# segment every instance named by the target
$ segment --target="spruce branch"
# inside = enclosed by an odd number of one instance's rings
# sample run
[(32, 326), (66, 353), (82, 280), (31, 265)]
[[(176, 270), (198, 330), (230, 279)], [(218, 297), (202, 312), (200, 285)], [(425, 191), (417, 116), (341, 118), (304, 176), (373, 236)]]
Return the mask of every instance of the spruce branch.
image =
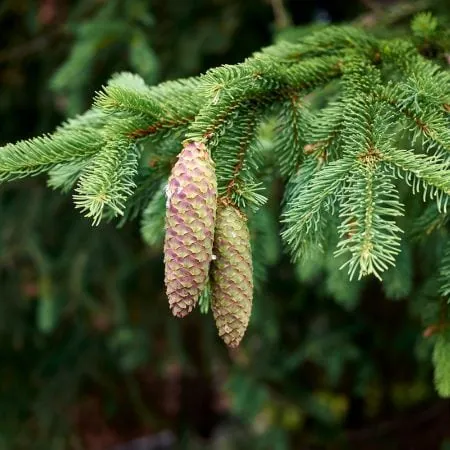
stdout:
[(383, 61), (400, 71), (401, 79), (395, 82), (390, 81), (375, 93), (377, 98), (389, 105), (397, 114), (402, 115), (414, 126), (414, 133), (413, 142), (420, 136), (428, 143), (427, 150), (438, 148), (446, 152), (450, 152), (450, 133), (448, 125), (448, 112), (446, 106), (450, 100), (450, 74), (438, 65), (418, 54), (416, 48), (410, 44), (401, 41), (389, 46), (382, 46), (381, 55)]
[(243, 73), (236, 68), (224, 70), (224, 68), (216, 69), (218, 73), (212, 72), (211, 76), (217, 76), (217, 86), (227, 86), (216, 91), (212, 101), (200, 110), (185, 137), (195, 141), (203, 141), (207, 144), (215, 145), (215, 140), (229, 119), (243, 103), (249, 102), (270, 105), (274, 100), (286, 98), (293, 93), (300, 93), (305, 95), (317, 87), (326, 83), (338, 76), (341, 72), (343, 61), (341, 57), (332, 56), (321, 58), (312, 58), (301, 63), (295, 64), (287, 69), (281, 68), (276, 62), (270, 61), (249, 60), (247, 64), (243, 63)]
[(8, 144), (0, 149), (0, 180), (5, 181), (37, 175), (50, 169), (61, 163), (66, 163), (88, 157), (95, 153), (102, 146), (102, 137), (97, 129), (92, 127), (85, 127), (76, 125), (71, 121), (67, 126), (67, 131), (63, 128), (57, 131), (52, 135), (44, 136), (19, 142), (15, 144)]
[(262, 188), (256, 177), (261, 163), (261, 150), (258, 144), (258, 127), (264, 110), (257, 105), (249, 103), (248, 107), (243, 106), (237, 113), (236, 118), (231, 122), (233, 129), (232, 133), (225, 133), (219, 140), (212, 152), (215, 161), (219, 195), (227, 198), (237, 205), (245, 208), (249, 202), (258, 207), (265, 202), (267, 198), (259, 193)]
[(390, 164), (396, 177), (405, 180), (407, 184), (411, 186), (414, 194), (423, 191), (423, 196), (424, 200), (428, 197), (436, 200), (439, 211), (443, 210), (445, 213), (450, 193), (450, 172), (449, 165), (436, 156), (428, 156), (414, 153), (413, 151), (402, 150), (394, 148), (389, 148), (382, 151), (382, 159)]
[(328, 105), (321, 109), (311, 116), (307, 123), (307, 126), (303, 126), (304, 130), (303, 138), (307, 143), (303, 148), (305, 155), (320, 154), (327, 160), (332, 161), (341, 155), (341, 140), (347, 100), (340, 98), (339, 99), (330, 101)]
[(398, 193), (385, 169), (375, 161), (362, 161), (348, 178), (340, 202), (341, 206), (340, 215), (342, 222), (339, 228), (341, 240), (338, 244), (335, 256), (350, 254), (342, 268), (347, 267), (351, 280), (356, 274), (360, 278), (367, 275), (372, 274), (381, 279), (381, 273), (395, 263), (395, 258), (400, 250), (400, 237), (401, 229), (395, 224), (395, 218), (403, 215), (403, 206), (400, 202)]
[(327, 216), (332, 215), (339, 191), (342, 187), (345, 176), (354, 168), (355, 162), (352, 158), (343, 158), (325, 165), (322, 169), (310, 171), (314, 166), (314, 162), (302, 167), (296, 177), (297, 187), (296, 192), (290, 194), (291, 197), (285, 205), (282, 220), (285, 225), (285, 229), (281, 235), (291, 250), (295, 259), (314, 246), (323, 246), (324, 234), (327, 224)]
[[(258, 209), (265, 201), (260, 174), (264, 156), (258, 141), (259, 125), (276, 111), (277, 126), (274, 147), (275, 159), (283, 177), (290, 177), (285, 197), (283, 237), (295, 258), (309, 248), (324, 246), (327, 222), (339, 204), (341, 224), (338, 254), (347, 254), (350, 275), (373, 273), (378, 276), (395, 258), (399, 242), (399, 229), (394, 219), (404, 213), (392, 178), (403, 178), (415, 192), (422, 188), (425, 198), (433, 198), (444, 212), (449, 192), (448, 169), (450, 142), (447, 105), (450, 101), (449, 75), (422, 56), (408, 39), (381, 40), (356, 27), (335, 26), (320, 29), (294, 42), (282, 41), (255, 54), (241, 64), (213, 69), (201, 76), (148, 87), (140, 77), (127, 73), (116, 74), (96, 96), (93, 109), (85, 115), (66, 123), (51, 136), (6, 147), (0, 153), (0, 179), (10, 179), (50, 170), (49, 184), (67, 191), (75, 185), (75, 205), (97, 224), (102, 219), (122, 215), (124, 219), (136, 216), (157, 190), (155, 186), (164, 181), (179, 151), (181, 139), (205, 143), (215, 162), (219, 194), (238, 207)], [(413, 126), (413, 145), (420, 137), (428, 154), (398, 149), (398, 140), (406, 120)], [(139, 167), (147, 157), (153, 168), (147, 173)], [(325, 102), (320, 100), (325, 91), (329, 97)]]
[[(443, 106), (437, 107), (434, 104), (421, 106), (415, 97), (410, 95), (402, 95), (401, 90), (401, 86), (394, 86), (391, 83), (375, 94), (379, 99), (389, 105), (394, 112), (401, 116), (405, 117), (414, 128), (415, 133), (413, 143), (421, 135), (429, 144), (428, 149), (438, 148), (450, 153), (450, 132), (448, 126), (448, 115)], [(411, 104), (415, 104), (413, 108)]]
[(303, 160), (304, 153), (303, 148), (305, 144), (304, 136), (307, 134), (308, 126), (310, 123), (308, 115), (309, 113), (308, 109), (296, 94), (292, 94), (278, 106), (277, 125), (275, 132), (275, 137), (274, 150), (281, 173), (284, 177), (288, 177), (298, 170)]
[(344, 157), (353, 158), (356, 163), (351, 173), (346, 174), (344, 187), (339, 198), (341, 224), (339, 228), (340, 240), (337, 246), (336, 256), (347, 255), (347, 262), (341, 267), (348, 267), (350, 280), (358, 273), (358, 278), (370, 274), (379, 277), (382, 272), (395, 263), (395, 257), (399, 251), (400, 240), (399, 235), (401, 231), (394, 221), (396, 217), (403, 215), (403, 208), (399, 200), (398, 192), (380, 164), (381, 158), (379, 148), (391, 140), (392, 130), (384, 125), (388, 122), (389, 117), (384, 109), (372, 101), (370, 96), (366, 99), (360, 95), (349, 102), (343, 123), (344, 129), (342, 136), (342, 153)]
[(103, 90), (97, 94), (94, 103), (98, 108), (110, 114), (122, 112), (139, 115), (143, 114), (153, 118), (157, 117), (161, 115), (161, 104), (155, 100), (154, 96), (151, 95), (151, 89), (147, 87), (143, 79), (137, 75), (125, 72), (113, 76)]
[(186, 102), (184, 108), (177, 108), (172, 95), (187, 96), (191, 92), (196, 83), (191, 81), (166, 83), (154, 88), (148, 88), (140, 77), (127, 73), (122, 73), (113, 77), (104, 89), (96, 97), (95, 106), (109, 117), (109, 123), (103, 127), (102, 132), (105, 145), (95, 156), (89, 166), (81, 173), (74, 197), (76, 206), (87, 216), (93, 219), (94, 224), (98, 224), (108, 209), (108, 216), (123, 215), (127, 206), (127, 200), (133, 193), (136, 186), (135, 181), (140, 155), (140, 149), (136, 144), (136, 140), (159, 132), (160, 138), (168, 139), (167, 132), (172, 133), (179, 127), (190, 121), (186, 114), (192, 114), (197, 108), (195, 101)]
[(140, 154), (139, 148), (133, 140), (125, 138), (119, 134), (117, 140), (109, 140), (103, 148), (93, 158), (90, 165), (83, 170), (79, 179), (74, 198), (76, 207), (80, 209), (85, 216), (92, 218), (94, 225), (99, 225), (105, 208), (109, 207), (117, 215), (122, 215), (128, 198), (132, 194), (135, 187), (134, 177), (137, 173), (137, 167)]
[(331, 25), (320, 29), (313, 33), (302, 36), (301, 42), (291, 41), (282, 41), (272, 46), (267, 47), (254, 56), (263, 58), (267, 56), (275, 59), (279, 63), (290, 63), (313, 57), (331, 55), (356, 49), (362, 54), (373, 54), (378, 50), (379, 43), (374, 37), (359, 27), (347, 26), (335, 26)]
[(130, 129), (128, 136), (135, 139), (153, 136), (159, 133), (163, 133), (162, 138), (167, 138), (163, 131), (170, 131), (188, 125), (198, 112), (203, 99), (198, 93), (199, 85), (199, 79), (187, 79), (162, 83), (155, 87), (149, 88), (140, 77), (129, 73), (122, 73), (113, 77), (104, 89), (96, 97), (95, 104), (106, 113), (113, 114), (126, 114), (129, 118), (139, 114), (143, 120), (142, 126), (137, 124), (134, 128)]

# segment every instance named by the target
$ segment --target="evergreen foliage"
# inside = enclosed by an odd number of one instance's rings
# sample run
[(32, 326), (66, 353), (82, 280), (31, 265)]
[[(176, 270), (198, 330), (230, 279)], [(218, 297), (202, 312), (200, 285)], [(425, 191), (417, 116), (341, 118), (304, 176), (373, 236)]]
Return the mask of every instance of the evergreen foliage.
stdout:
[[(403, 230), (398, 219), (408, 215), (402, 182), (424, 202), (435, 201), (438, 217), (446, 217), (450, 187), (450, 73), (443, 68), (444, 50), (436, 19), (427, 13), (416, 16), (412, 25), (413, 35), (408, 39), (380, 39), (355, 26), (328, 26), (302, 39), (280, 42), (257, 53), (240, 64), (212, 69), (202, 76), (148, 87), (140, 76), (124, 73), (116, 75), (96, 96), (92, 109), (61, 126), (51, 135), (7, 145), (0, 152), (0, 179), (6, 181), (49, 172), (49, 185), (67, 191), (73, 186), (75, 206), (96, 225), (103, 219), (123, 215), (133, 208), (139, 211), (144, 205), (136, 206), (136, 192), (141, 189), (149, 204), (143, 211), (143, 231), (146, 242), (157, 243), (163, 207), (161, 189), (148, 189), (146, 182), (167, 178), (170, 162), (161, 165), (160, 158), (174, 158), (183, 140), (203, 142), (215, 161), (219, 195), (241, 208), (257, 210), (267, 199), (267, 191), (260, 180), (266, 154), (258, 143), (259, 125), (273, 116), (277, 124), (273, 159), (269, 162), (272, 176), (291, 177), (286, 189), (282, 220), (284, 227), (283, 238), (294, 259), (312, 252), (330, 248), (334, 232), (338, 233), (335, 255), (342, 258), (350, 279), (373, 275), (381, 279), (400, 253)], [(332, 88), (325, 105), (316, 106), (314, 96), (328, 85)], [(442, 267), (442, 293), (448, 295), (448, 255)], [(337, 220), (335, 230), (330, 230), (333, 216)], [(172, 148), (166, 153), (161, 150), (168, 142)], [(153, 157), (154, 170), (149, 171), (148, 163)]]
[[(0, 181), (7, 182), (47, 173), (49, 187), (73, 194), (74, 206), (95, 225), (113, 221), (121, 226), (134, 219), (140, 219), (142, 239), (158, 253), (163, 243), (167, 178), (185, 142), (204, 142), (215, 163), (219, 196), (246, 213), (252, 242), (254, 284), (258, 296), (254, 310), (255, 334), (263, 336), (269, 350), (263, 356), (254, 340), (248, 348), (248, 357), (256, 361), (264, 377), (259, 378), (244, 363), (230, 376), (229, 387), (235, 394), (235, 411), (250, 423), (282, 382), (290, 387), (302, 362), (314, 361), (330, 386), (336, 386), (346, 364), (355, 367), (361, 396), (370, 391), (375, 371), (368, 356), (354, 343), (362, 333), (350, 321), (369, 284), (381, 282), (386, 297), (395, 300), (409, 298), (411, 315), (420, 316), (426, 329), (414, 344), (418, 361), (433, 360), (437, 392), (442, 396), (450, 396), (448, 304), (450, 289), (450, 247), (448, 237), (448, 196), (450, 192), (450, 75), (448, 68), (450, 37), (446, 23), (426, 12), (414, 16), (410, 32), (394, 38), (388, 33), (369, 32), (357, 26), (316, 26), (287, 34), (239, 64), (217, 67), (200, 76), (148, 86), (154, 79), (154, 55), (145, 42), (138, 25), (143, 10), (133, 10), (133, 2), (119, 27), (115, 8), (121, 2), (112, 2), (110, 17), (100, 10), (98, 22), (79, 29), (71, 57), (52, 80), (54, 90), (65, 90), (75, 69), (83, 64), (91, 65), (106, 35), (93, 38), (99, 29), (130, 45), (132, 67), (145, 78), (126, 72), (117, 73), (96, 95), (90, 110), (62, 124), (53, 134), (3, 146), (0, 150)], [(132, 370), (144, 359), (145, 340), (139, 327), (128, 326), (123, 286), (130, 270), (138, 270), (139, 261), (130, 268), (123, 264), (113, 275), (109, 294), (114, 299), (117, 328), (108, 345), (122, 367)], [(325, 423), (336, 423), (346, 410), (345, 401), (337, 395), (304, 391), (296, 397), (303, 410), (290, 411), (281, 401), (273, 406), (274, 426), (263, 438), (270, 442), (283, 442), (282, 422), (292, 420), (298, 425), (306, 414)], [(279, 237), (303, 287), (315, 285), (316, 296), (276, 305), (265, 298), (263, 286), (270, 274), (269, 267), (279, 260)], [(40, 272), (40, 298), (36, 326), (45, 334), (51, 333), (63, 310), (54, 281), (61, 263), (48, 260), (30, 238), (29, 251)], [(89, 260), (76, 244), (76, 235), (64, 243), (64, 258), (74, 257), (82, 270), (94, 273), (111, 255), (119, 261), (128, 253), (102, 225), (91, 234), (105, 237), (107, 251), (90, 242)], [(293, 310), (300, 311), (304, 302), (315, 302), (332, 297), (349, 316), (345, 330), (335, 331), (332, 320), (344, 321), (336, 308), (321, 316), (312, 305), (302, 331), (288, 317)], [(305, 343), (301, 348), (288, 350), (279, 345), (283, 337), (273, 318), (285, 321), (288, 346), (293, 334)], [(81, 76), (73, 85), (71, 112), (81, 109), (76, 100), (87, 79)], [(93, 315), (91, 296), (73, 282), (67, 289), (83, 290), (81, 311)], [(199, 300), (201, 312), (211, 314), (209, 284)], [(168, 343), (184, 356), (177, 337)], [(214, 339), (209, 331), (200, 335), (205, 341)], [(272, 211), (282, 209), (275, 224)], [(149, 306), (154, 316), (165, 312)], [(82, 238), (88, 240), (89, 233), (83, 228)], [(423, 383), (425, 368), (418, 376)], [(102, 270), (95, 277), (107, 276)]]

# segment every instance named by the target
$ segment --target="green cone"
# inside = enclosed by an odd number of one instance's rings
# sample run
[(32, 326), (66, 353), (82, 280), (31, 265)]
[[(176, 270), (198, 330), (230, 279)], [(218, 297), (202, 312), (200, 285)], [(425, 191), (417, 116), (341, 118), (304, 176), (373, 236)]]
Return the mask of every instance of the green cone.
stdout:
[(217, 212), (214, 251), (215, 259), (212, 264), (212, 309), (219, 335), (229, 347), (237, 347), (245, 333), (251, 313), (253, 289), (252, 259), (249, 232), (245, 216), (233, 206), (218, 207)]
[(185, 146), (179, 155), (170, 175), (167, 188), (166, 228), (164, 252), (166, 290), (171, 310), (175, 316), (184, 317), (194, 308), (206, 283), (212, 255), (217, 196), (217, 185), (214, 164), (208, 152), (203, 144), (194, 142)]

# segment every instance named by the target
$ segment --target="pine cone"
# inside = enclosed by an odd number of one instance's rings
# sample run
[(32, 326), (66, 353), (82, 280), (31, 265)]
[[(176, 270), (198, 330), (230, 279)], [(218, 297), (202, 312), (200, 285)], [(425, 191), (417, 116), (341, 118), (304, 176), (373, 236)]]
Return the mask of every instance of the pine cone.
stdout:
[(212, 309), (219, 335), (229, 347), (237, 347), (245, 333), (251, 313), (253, 290), (252, 259), (249, 232), (245, 217), (233, 206), (218, 207), (217, 213), (214, 249), (215, 259), (212, 264)]
[(208, 278), (209, 267), (212, 257), (212, 253), (217, 196), (217, 185), (214, 164), (204, 145), (200, 143), (195, 142), (186, 145), (180, 153), (169, 178), (167, 192), (166, 228), (164, 252), (166, 290), (172, 312), (175, 316), (182, 317), (186, 316), (195, 306)]

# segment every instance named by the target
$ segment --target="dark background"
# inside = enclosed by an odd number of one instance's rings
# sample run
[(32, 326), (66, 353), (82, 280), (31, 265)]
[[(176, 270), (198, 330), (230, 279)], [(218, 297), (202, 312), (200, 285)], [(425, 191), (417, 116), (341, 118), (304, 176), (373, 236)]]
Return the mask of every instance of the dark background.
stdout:
[[(263, 289), (256, 292), (252, 322), (240, 350), (229, 352), (218, 339), (211, 317), (196, 313), (181, 321), (170, 316), (164, 292), (161, 247), (148, 248), (140, 237), (138, 219), (118, 229), (114, 222), (94, 228), (73, 209), (70, 196), (50, 191), (43, 177), (0, 185), (0, 449), (77, 449), (309, 449), (414, 449), (441, 450), (450, 449), (450, 403), (437, 398), (433, 388), (429, 341), (423, 337), (414, 299), (400, 294), (392, 296), (374, 279), (352, 287), (351, 293), (333, 269), (315, 271), (313, 262), (307, 267), (293, 265), (281, 253), (275, 225), (268, 222), (267, 257), (270, 264)], [(287, 25), (280, 2), (259, 0), (143, 0), (113, 1), (4, 0), (0, 2), (0, 138), (2, 144), (52, 131), (62, 120), (89, 107), (93, 94), (117, 70), (137, 71), (150, 83), (198, 74), (223, 63), (237, 63), (271, 41)], [(376, 27), (377, 18), (394, 8), (393, 2), (289, 0), (283, 3), (292, 25), (303, 25), (315, 20), (354, 21)], [(403, 27), (424, 2), (410, 1), (394, 26)]]

